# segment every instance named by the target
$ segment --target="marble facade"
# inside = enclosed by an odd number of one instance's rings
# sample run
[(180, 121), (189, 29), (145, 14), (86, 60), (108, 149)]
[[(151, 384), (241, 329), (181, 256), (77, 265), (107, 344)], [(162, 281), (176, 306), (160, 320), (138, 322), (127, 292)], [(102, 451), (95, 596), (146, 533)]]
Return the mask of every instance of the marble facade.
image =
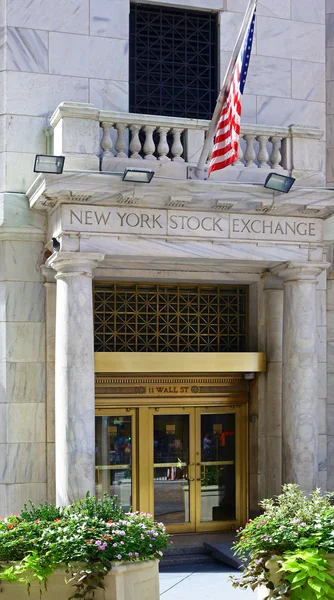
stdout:
[[(130, 0), (17, 0), (0, 0), (0, 163), (0, 514), (17, 511), (27, 499), (65, 502), (94, 488), (94, 375), (92, 341), (92, 279), (149, 281), (240, 283), (250, 285), (250, 350), (267, 352), (268, 372), (255, 377), (250, 393), (250, 411), (258, 418), (250, 426), (250, 507), (255, 511), (259, 498), (277, 493), (283, 480), (297, 480), (307, 491), (318, 484), (324, 489), (334, 490), (334, 277), (333, 273), (334, 207), (334, 183), (334, 6), (332, 0), (259, 0), (257, 28), (249, 76), (243, 101), (243, 127), (258, 153), (260, 135), (283, 140), (284, 171), (297, 177), (296, 186), (283, 199), (262, 188), (269, 166), (240, 169), (231, 166), (226, 175), (204, 182), (187, 180), (187, 167), (195, 161), (204, 138), (205, 124), (187, 125), (187, 147), (193, 149), (189, 161), (146, 160), (157, 173), (150, 186), (126, 184), (109, 174), (122, 171), (126, 165), (140, 166), (141, 159), (129, 159), (122, 148), (115, 154), (116, 129), (110, 130), (111, 124), (137, 123), (127, 112), (129, 94), (128, 17)], [(220, 25), (220, 74), (223, 78), (248, 0), (146, 0), (150, 3), (217, 11)], [(52, 151), (66, 155), (64, 174), (60, 176), (38, 176), (32, 172), (35, 154), (45, 152), (51, 139)], [(45, 261), (45, 249), (51, 250), (51, 236), (59, 238), (62, 250)], [(99, 173), (101, 144), (104, 135), (104, 172)], [(152, 126), (152, 122), (140, 116), (140, 127)], [(186, 127), (181, 119), (170, 126), (176, 129)], [(167, 126), (160, 116), (155, 126)]]

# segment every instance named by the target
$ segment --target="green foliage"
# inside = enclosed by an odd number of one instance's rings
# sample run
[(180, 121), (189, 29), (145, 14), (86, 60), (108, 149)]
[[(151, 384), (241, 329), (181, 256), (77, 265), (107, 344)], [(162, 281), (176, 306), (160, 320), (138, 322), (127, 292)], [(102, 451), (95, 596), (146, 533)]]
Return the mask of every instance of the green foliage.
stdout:
[[(264, 510), (262, 515), (251, 521), (238, 531), (238, 540), (235, 546), (235, 553), (245, 560), (250, 556), (250, 560), (244, 569), (241, 579), (233, 581), (235, 587), (256, 589), (259, 585), (267, 585), (271, 598), (277, 600), (288, 597), (294, 600), (298, 598), (305, 600), (334, 599), (334, 589), (330, 586), (334, 581), (328, 573), (329, 567), (325, 555), (334, 552), (334, 507), (331, 503), (332, 494), (324, 496), (318, 489), (309, 497), (305, 496), (296, 485), (288, 484), (283, 487), (283, 493), (274, 499), (265, 500), (260, 504)], [(271, 570), (271, 564), (275, 565), (273, 577)], [(275, 575), (278, 569), (279, 577)]]
[[(85, 499), (63, 508), (58, 508), (45, 503), (36, 508), (31, 501), (29, 508), (25, 505), (21, 515), (10, 516), (0, 520), (0, 579), (8, 581), (21, 581), (30, 584), (33, 579), (45, 584), (51, 573), (61, 565), (68, 568), (70, 575), (69, 579), (75, 587), (73, 598), (88, 598), (93, 589), (103, 586), (103, 578), (110, 569), (112, 561), (125, 562), (150, 559), (161, 556), (161, 551), (169, 542), (163, 523), (153, 523), (151, 516), (144, 513), (125, 513), (117, 501), (106, 496), (99, 500), (87, 494)], [(13, 560), (18, 564), (7, 566)]]

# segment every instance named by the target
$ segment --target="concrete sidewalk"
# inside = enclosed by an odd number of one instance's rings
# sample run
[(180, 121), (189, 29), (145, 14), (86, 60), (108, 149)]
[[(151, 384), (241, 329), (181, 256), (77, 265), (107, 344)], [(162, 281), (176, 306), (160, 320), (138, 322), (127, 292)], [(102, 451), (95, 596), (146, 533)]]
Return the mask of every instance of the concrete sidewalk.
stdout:
[(246, 591), (233, 588), (229, 579), (229, 574), (234, 574), (238, 575), (239, 571), (218, 563), (203, 565), (187, 565), (178, 567), (160, 568), (160, 596), (161, 600), (257, 600), (257, 595), (251, 591)]

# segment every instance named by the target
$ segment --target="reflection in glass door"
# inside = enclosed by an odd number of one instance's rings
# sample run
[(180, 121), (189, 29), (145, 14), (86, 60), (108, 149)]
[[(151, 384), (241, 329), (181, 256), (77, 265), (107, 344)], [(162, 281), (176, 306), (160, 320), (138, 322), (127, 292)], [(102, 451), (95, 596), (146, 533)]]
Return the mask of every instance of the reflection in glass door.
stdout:
[(194, 467), (194, 462), (189, 460), (192, 450), (190, 440), (191, 431), (193, 426), (192, 409), (183, 414), (172, 414), (172, 410), (167, 414), (163, 414), (167, 409), (162, 409), (158, 414), (153, 414), (154, 475), (154, 518), (170, 526), (168, 530), (186, 531), (190, 530), (191, 512), (191, 500), (193, 492), (194, 478), (189, 476), (191, 467)]
[(110, 496), (117, 496), (124, 509), (129, 510), (133, 505), (133, 469), (134, 431), (133, 414), (110, 414), (109, 410), (109, 414), (104, 416), (96, 416), (95, 420), (96, 458), (96, 496), (101, 497), (106, 493)]
[(216, 414), (200, 414), (200, 436), (201, 450), (200, 473), (200, 522), (225, 521), (232, 521), (236, 519), (236, 479), (235, 475), (236, 463), (236, 414)]

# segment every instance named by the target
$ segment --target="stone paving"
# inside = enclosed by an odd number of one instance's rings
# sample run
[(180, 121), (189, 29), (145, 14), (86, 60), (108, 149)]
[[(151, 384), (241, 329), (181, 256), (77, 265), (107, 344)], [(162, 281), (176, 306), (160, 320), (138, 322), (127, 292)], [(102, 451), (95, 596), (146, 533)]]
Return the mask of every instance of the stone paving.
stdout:
[(238, 574), (238, 571), (219, 563), (204, 565), (189, 565), (177, 567), (161, 568), (160, 573), (160, 596), (161, 600), (226, 600), (256, 600), (258, 595), (250, 591), (246, 591), (233, 588), (229, 579), (229, 574)]

